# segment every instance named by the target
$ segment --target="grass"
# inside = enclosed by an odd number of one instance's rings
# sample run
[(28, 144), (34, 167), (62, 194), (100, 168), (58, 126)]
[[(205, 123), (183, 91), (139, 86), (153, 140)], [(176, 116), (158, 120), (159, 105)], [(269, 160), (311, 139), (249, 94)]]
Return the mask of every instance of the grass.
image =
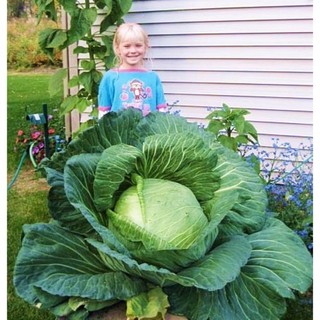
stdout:
[[(28, 158), (24, 162), (17, 179), (7, 194), (7, 306), (7, 320), (14, 320), (22, 319), (27, 320), (50, 320), (55, 318), (52, 315), (45, 311), (32, 306), (17, 296), (13, 284), (13, 270), (16, 258), (21, 245), (22, 227), (25, 224), (40, 222), (47, 222), (50, 218), (47, 208), (47, 196), (48, 188), (47, 183), (36, 174)], [(10, 181), (17, 168), (21, 155), (14, 152), (15, 138), (18, 130), (30, 126), (25, 118), (27, 113), (37, 113), (42, 112), (42, 104), (47, 102), (49, 112), (58, 106), (62, 98), (58, 96), (50, 98), (47, 90), (50, 74), (9, 74), (7, 81), (8, 92), (7, 93), (7, 156), (8, 182)]]
[(20, 298), (16, 295), (12, 281), (13, 281), (13, 269), (17, 255), (21, 245), (22, 225), (27, 224), (44, 221), (48, 221), (49, 217), (46, 208), (46, 198), (47, 190), (40, 191), (34, 183), (35, 189), (26, 192), (21, 189), (18, 191), (14, 188), (8, 192), (7, 233), (8, 270), (7, 315), (8, 320), (24, 319), (27, 320), (45, 320), (56, 319), (46, 311), (37, 309)]
[(28, 128), (30, 124), (26, 119), (26, 115), (32, 113), (42, 113), (42, 106), (45, 102), (48, 106), (48, 113), (49, 113), (56, 109), (61, 102), (62, 98), (58, 96), (50, 97), (48, 90), (48, 85), (51, 75), (45, 73), (41, 74), (27, 73), (25, 74), (9, 74), (7, 80), (7, 94), (8, 102), (7, 117), (7, 151), (8, 159), (7, 157), (8, 171), (10, 172), (16, 168), (18, 164), (21, 155), (17, 154), (13, 151), (16, 137), (18, 130)]

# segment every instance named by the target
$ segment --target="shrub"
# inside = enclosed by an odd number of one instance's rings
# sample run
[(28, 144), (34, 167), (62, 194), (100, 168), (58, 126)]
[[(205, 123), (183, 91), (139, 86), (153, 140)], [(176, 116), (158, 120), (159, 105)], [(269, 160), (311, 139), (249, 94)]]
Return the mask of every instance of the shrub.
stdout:
[(43, 20), (41, 25), (37, 25), (36, 18), (22, 18), (16, 19), (17, 18), (8, 20), (7, 51), (7, 61), (8, 69), (16, 69), (20, 70), (27, 69), (34, 67), (45, 66), (62, 66), (62, 56), (61, 52), (57, 52), (54, 57), (54, 61), (51, 61), (45, 53), (40, 48), (38, 41), (38, 33), (45, 28), (55, 26), (54, 22), (47, 20)]

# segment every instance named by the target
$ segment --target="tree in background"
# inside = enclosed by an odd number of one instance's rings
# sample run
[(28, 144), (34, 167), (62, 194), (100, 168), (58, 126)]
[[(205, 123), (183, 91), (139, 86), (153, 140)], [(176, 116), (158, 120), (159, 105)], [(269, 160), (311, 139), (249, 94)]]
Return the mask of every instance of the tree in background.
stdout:
[(8, 0), (7, 3), (7, 18), (14, 18), (29, 17), (34, 15), (35, 13), (34, 8), (34, 4), (32, 0)]
[[(37, 23), (38, 10), (34, 0), (8, 0), (7, 5), (7, 66), (8, 70), (13, 70), (18, 71), (41, 67), (62, 67), (62, 53), (57, 51), (52, 60), (47, 56), (40, 47), (38, 38), (41, 30), (48, 28), (54, 28), (61, 25), (60, 18), (54, 22), (46, 17), (42, 19), (41, 24)], [(58, 13), (60, 11), (59, 4), (56, 0), (55, 5)]]

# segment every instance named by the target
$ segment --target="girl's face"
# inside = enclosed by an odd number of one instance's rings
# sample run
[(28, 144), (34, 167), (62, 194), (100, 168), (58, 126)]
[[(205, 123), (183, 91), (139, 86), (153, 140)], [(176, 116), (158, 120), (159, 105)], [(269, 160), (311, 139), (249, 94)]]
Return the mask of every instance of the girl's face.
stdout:
[(117, 54), (119, 57), (121, 62), (120, 67), (125, 69), (132, 68), (139, 68), (143, 67), (143, 60), (147, 49), (143, 41), (141, 40), (133, 40), (127, 39), (129, 40), (121, 41), (117, 49)]

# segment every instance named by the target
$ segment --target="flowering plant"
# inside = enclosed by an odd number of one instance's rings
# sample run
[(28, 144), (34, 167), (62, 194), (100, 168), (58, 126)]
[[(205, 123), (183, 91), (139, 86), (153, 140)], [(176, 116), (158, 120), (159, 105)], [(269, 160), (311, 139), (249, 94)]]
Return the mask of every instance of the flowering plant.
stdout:
[[(273, 138), (273, 148), (269, 151), (259, 149), (255, 146), (245, 146), (246, 154), (250, 153), (250, 149), (255, 155), (259, 162), (260, 172), (260, 176), (265, 183), (265, 187), (268, 197), (268, 208), (271, 214), (276, 216), (297, 233), (305, 243), (312, 254), (313, 247), (313, 173), (312, 169), (313, 147), (313, 143), (310, 138), (309, 144), (302, 143), (297, 147), (293, 147), (289, 142), (281, 143), (278, 138)], [(253, 160), (251, 156), (245, 157), (249, 162)], [(252, 166), (256, 164), (251, 162)]]
[[(36, 125), (31, 125), (28, 133), (20, 129), (17, 134), (14, 150), (18, 152), (25, 150), (29, 150), (32, 144), (32, 155), (36, 163), (39, 164), (41, 160), (45, 157), (45, 147), (44, 132)], [(51, 136), (55, 133), (55, 129), (51, 128), (47, 131)], [(50, 143), (50, 150), (54, 145), (54, 139), (49, 139)]]
[[(53, 121), (52, 125), (59, 126), (55, 129), (53, 126), (48, 128), (49, 146), (50, 154), (46, 156), (45, 144), (45, 136), (44, 129), (37, 125), (33, 124), (26, 130), (20, 129), (18, 130), (15, 142), (14, 151), (20, 153), (24, 151), (29, 151), (30, 157), (32, 157), (31, 161), (33, 162), (34, 166), (38, 165), (44, 157), (48, 156), (49, 158), (56, 151), (60, 151), (65, 141), (60, 137), (64, 135), (60, 127), (60, 123), (55, 122)], [(49, 121), (53, 119), (53, 116), (49, 114), (48, 119)]]

